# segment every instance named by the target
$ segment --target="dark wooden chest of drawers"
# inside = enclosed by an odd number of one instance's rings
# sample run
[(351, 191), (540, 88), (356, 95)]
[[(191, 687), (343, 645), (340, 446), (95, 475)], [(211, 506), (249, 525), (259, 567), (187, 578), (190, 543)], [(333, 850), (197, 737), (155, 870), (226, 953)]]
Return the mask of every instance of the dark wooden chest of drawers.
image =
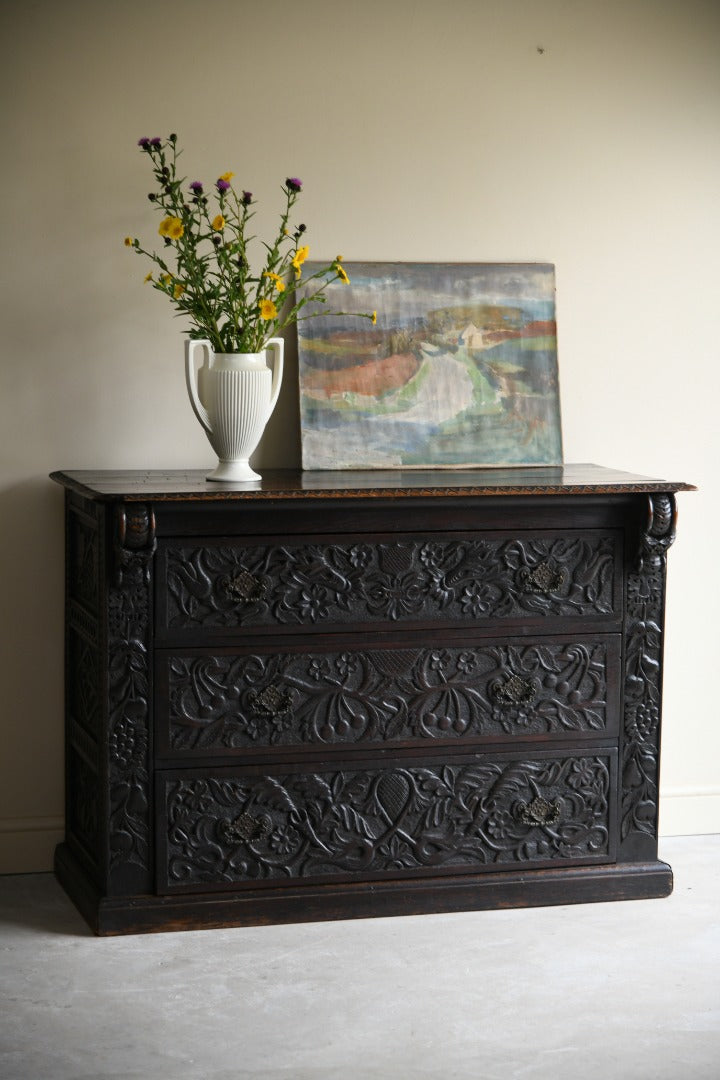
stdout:
[(66, 689), (67, 833), (55, 860), (59, 879), (98, 933), (112, 933), (663, 896), (673, 887), (670, 868), (656, 859), (665, 561), (675, 530), (674, 493), (689, 487), (583, 465), (566, 468), (445, 473), (274, 473), (250, 488), (210, 485), (197, 473), (55, 473), (66, 489), (67, 573)]

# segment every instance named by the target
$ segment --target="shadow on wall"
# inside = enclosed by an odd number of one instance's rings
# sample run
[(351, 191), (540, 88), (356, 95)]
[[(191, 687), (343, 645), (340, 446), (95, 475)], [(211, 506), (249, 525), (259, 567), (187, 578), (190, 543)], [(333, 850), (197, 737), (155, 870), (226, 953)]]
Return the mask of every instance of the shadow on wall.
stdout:
[(253, 457), (253, 463), (255, 467), (292, 469), (300, 467), (301, 458), (300, 443), (300, 418), (299, 403), (297, 334), (294, 327), (283, 334), (285, 342), (285, 361), (282, 385), (277, 404), (265, 430), (259, 449)]
[[(0, 818), (54, 815), (62, 813), (63, 770), (63, 712), (64, 512), (63, 490), (44, 475), (0, 490), (0, 565), (3, 569), (3, 617), (0, 621), (0, 681), (3, 688), (2, 730), (3, 750), (0, 767)], [(32, 798), (27, 795), (28, 784), (35, 788)]]

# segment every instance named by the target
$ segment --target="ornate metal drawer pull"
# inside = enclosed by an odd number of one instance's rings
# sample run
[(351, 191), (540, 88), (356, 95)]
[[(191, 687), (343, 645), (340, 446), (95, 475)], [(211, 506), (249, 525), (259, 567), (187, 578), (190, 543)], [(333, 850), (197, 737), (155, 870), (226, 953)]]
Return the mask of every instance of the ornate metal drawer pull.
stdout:
[(561, 805), (558, 799), (551, 802), (537, 795), (529, 804), (523, 802), (517, 806), (516, 813), (518, 820), (524, 824), (532, 826), (547, 826), (556, 824), (560, 817)]
[(254, 691), (249, 694), (248, 699), (254, 711), (264, 716), (275, 717), (288, 714), (292, 711), (292, 695), (290, 691), (270, 685), (259, 691)]
[(556, 568), (549, 562), (541, 562), (533, 568), (524, 567), (518, 573), (518, 578), (521, 586), (525, 592), (549, 594), (559, 591), (567, 581), (567, 571), (563, 568)]
[(497, 681), (491, 685), (491, 694), (496, 704), (500, 706), (514, 706), (532, 704), (537, 694), (537, 687), (533, 681), (513, 674), (507, 681)]
[(219, 831), (223, 841), (230, 844), (246, 843), (263, 839), (270, 833), (272, 826), (270, 818), (265, 815), (256, 817), (245, 811), (232, 821), (222, 821), (219, 825)]
[(226, 579), (223, 583), (224, 590), (230, 599), (246, 603), (252, 603), (263, 599), (266, 592), (266, 586), (263, 581), (246, 570), (242, 569), (233, 576)]

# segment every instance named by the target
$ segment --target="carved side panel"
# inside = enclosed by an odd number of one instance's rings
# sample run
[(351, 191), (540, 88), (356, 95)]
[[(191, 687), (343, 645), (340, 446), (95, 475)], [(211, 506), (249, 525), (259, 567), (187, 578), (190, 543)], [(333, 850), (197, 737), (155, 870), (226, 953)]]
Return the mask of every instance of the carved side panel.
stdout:
[(149, 782), (151, 674), (149, 653), (151, 628), (151, 565), (155, 542), (152, 510), (143, 504), (117, 508), (114, 524), (113, 563), (107, 600), (108, 704), (109, 888), (110, 894), (147, 892), (152, 888), (151, 805)]
[(103, 829), (103, 771), (100, 748), (102, 742), (103, 708), (101, 697), (101, 663), (102, 649), (99, 612), (101, 583), (100, 578), (103, 544), (101, 509), (89, 501), (72, 500), (68, 497), (66, 501), (66, 615), (67, 623), (65, 652), (66, 756), (66, 841), (94, 881), (101, 885), (104, 876), (105, 852)]
[(86, 504), (84, 511), (74, 507), (70, 514), (67, 549), (67, 564), (70, 596), (90, 612), (97, 613), (99, 604), (99, 577), (100, 555), (98, 540), (98, 508), (93, 504)]
[(350, 545), (305, 543), (250, 547), (170, 545), (164, 551), (166, 574), (165, 620), (168, 628), (297, 626), (304, 629), (323, 623), (409, 623), (432, 620), (471, 622), (528, 616), (612, 615), (620, 604), (614, 589), (618, 538), (611, 533), (568, 532), (507, 539), (441, 538), (432, 541), (389, 539)]
[(617, 682), (620, 635), (567, 642), (480, 644), (474, 647), (423, 649), (369, 649), (358, 651), (231, 655), (172, 656), (162, 661), (166, 666), (160, 681), (167, 681), (168, 709), (157, 719), (173, 752), (219, 752), (266, 746), (420, 741), (575, 733), (615, 734), (618, 721)]
[(377, 770), (353, 770), (253, 777), (166, 779), (163, 786), (167, 813), (167, 887), (225, 887), (237, 883), (361, 877), (365, 879), (421, 873), (493, 870), (514, 865), (606, 861), (613, 855), (610, 833), (613, 780), (613, 751), (551, 759), (534, 759), (478, 757), (469, 764), (450, 764)]
[(627, 579), (623, 745), (622, 756), (621, 835), (620, 860), (656, 858), (657, 840), (659, 752), (666, 554), (675, 537), (676, 508), (674, 495), (659, 494), (648, 496), (648, 524), (640, 540), (640, 550), (636, 565), (630, 569)]

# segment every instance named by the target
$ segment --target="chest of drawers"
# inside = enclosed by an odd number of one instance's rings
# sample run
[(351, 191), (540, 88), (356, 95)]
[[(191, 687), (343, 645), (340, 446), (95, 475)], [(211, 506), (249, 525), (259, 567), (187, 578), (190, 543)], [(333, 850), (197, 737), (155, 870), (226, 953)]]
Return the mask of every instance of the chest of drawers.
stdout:
[(233, 488), (207, 484), (200, 473), (54, 473), (66, 490), (66, 838), (55, 855), (58, 878), (98, 934), (663, 896), (673, 886), (670, 868), (656, 859), (665, 560), (675, 532), (675, 492), (690, 487), (583, 465), (560, 468), (456, 472), (270, 473), (257, 486)]

